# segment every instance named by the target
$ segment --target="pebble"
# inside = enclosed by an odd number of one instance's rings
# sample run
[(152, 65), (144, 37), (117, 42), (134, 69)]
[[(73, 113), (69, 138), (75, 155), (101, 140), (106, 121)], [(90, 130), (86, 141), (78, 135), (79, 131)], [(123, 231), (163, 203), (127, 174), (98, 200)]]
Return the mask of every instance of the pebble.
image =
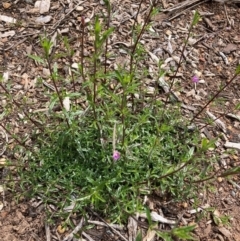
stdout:
[(53, 16), (47, 15), (49, 16), (41, 16), (35, 19), (35, 22), (40, 23), (47, 23), (51, 21), (52, 17)]
[(235, 191), (231, 191), (231, 196), (235, 198), (236, 196), (236, 192)]
[(220, 184), (223, 180), (223, 178), (222, 177), (218, 177), (217, 179)]
[(165, 34), (166, 32), (166, 35), (170, 36), (168, 35), (172, 35), (172, 32), (170, 30), (166, 30)]
[(78, 6), (77, 8), (76, 6), (76, 11), (83, 11), (84, 7), (83, 9), (83, 6)]

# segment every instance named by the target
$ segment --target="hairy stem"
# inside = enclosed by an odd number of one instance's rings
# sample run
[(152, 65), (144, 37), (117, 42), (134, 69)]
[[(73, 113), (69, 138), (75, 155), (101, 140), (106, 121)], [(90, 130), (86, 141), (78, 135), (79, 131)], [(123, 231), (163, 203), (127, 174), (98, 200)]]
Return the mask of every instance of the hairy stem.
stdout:
[(238, 73), (236, 73), (223, 87), (218, 90), (215, 94), (201, 109), (196, 115), (193, 115), (195, 116), (191, 119), (190, 124), (192, 124), (195, 119), (202, 113), (204, 109), (206, 109), (209, 104), (215, 100), (213, 99), (216, 99), (222, 91), (224, 91), (233, 81), (238, 75)]
[(2, 83), (0, 83), (0, 85), (7, 95), (10, 96), (14, 104), (16, 105), (18, 109), (22, 111), (29, 121), (32, 122), (35, 126), (41, 130), (43, 130), (43, 129), (42, 125), (41, 127), (39, 123), (31, 118), (26, 111), (23, 110), (23, 108), (21, 108), (20, 104), (16, 101), (14, 99), (8, 90), (6, 89)]
[[(58, 88), (55, 80), (54, 74), (52, 69), (51, 62), (48, 56), (46, 58), (49, 71), (50, 71), (51, 78), (57, 94), (62, 110), (63, 112), (64, 110), (64, 108), (63, 101)], [(68, 127), (70, 128), (70, 125), (67, 118), (65, 116), (66, 122)]]

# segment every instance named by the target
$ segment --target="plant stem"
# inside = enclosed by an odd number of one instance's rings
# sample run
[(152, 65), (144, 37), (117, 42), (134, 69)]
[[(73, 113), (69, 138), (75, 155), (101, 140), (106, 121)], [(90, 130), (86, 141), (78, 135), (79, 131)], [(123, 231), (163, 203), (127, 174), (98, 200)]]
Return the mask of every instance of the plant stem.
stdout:
[(193, 115), (195, 116), (191, 119), (190, 124), (192, 124), (195, 119), (202, 113), (205, 108), (206, 110), (206, 108), (212, 101), (218, 97), (220, 93), (226, 89), (233, 81), (238, 75), (238, 73), (235, 73), (235, 74), (223, 87), (219, 89), (215, 95), (206, 103), (196, 115)]
[[(108, 73), (107, 72), (107, 61), (108, 45), (108, 39), (107, 37), (105, 47), (105, 51), (104, 58), (105, 56), (104, 65), (104, 74)], [(107, 28), (108, 30), (110, 26), (111, 14), (111, 10), (110, 3), (108, 0), (108, 7), (107, 11), (108, 15), (107, 19), (108, 17), (107, 24)]]
[(211, 121), (211, 123), (207, 123), (198, 129), (199, 131), (203, 129), (212, 123), (214, 123), (214, 122), (224, 116), (228, 113), (230, 112), (227, 112), (229, 111), (225, 112), (221, 114), (217, 117)]
[(139, 6), (136, 14), (134, 20), (133, 28), (132, 29), (132, 34), (131, 45), (132, 47), (132, 41), (134, 38), (133, 34), (134, 36), (134, 30), (136, 25), (137, 19), (138, 16), (141, 8), (141, 6), (143, 2), (143, 0), (141, 0), (139, 4)]
[(10, 96), (13, 102), (17, 107), (18, 109), (22, 111), (29, 121), (31, 122), (37, 127), (41, 130), (43, 130), (43, 127), (39, 125), (39, 123), (31, 118), (26, 111), (24, 111), (21, 107), (19, 103), (18, 105), (18, 102), (14, 100), (14, 99), (7, 89), (6, 89), (2, 83), (0, 83), (0, 85), (7, 95)]
[[(144, 23), (139, 34), (138, 35), (136, 40), (132, 48), (131, 54), (130, 57), (130, 82), (132, 82), (133, 78), (133, 63), (134, 57), (136, 50), (138, 44), (142, 35), (145, 30), (145, 28), (150, 19), (153, 8), (155, 7), (158, 1), (159, 0), (154, 0), (154, 1), (151, 6), (147, 16), (145, 19)], [(141, 0), (139, 6), (135, 19), (132, 32), (133, 31), (134, 33), (134, 30), (138, 15), (140, 11), (141, 5), (143, 1), (144, 0)], [(131, 96), (132, 106), (132, 112), (134, 109), (134, 95), (132, 92)]]
[(84, 33), (85, 29), (85, 20), (83, 16), (82, 19), (82, 27), (81, 42), (81, 72), (83, 80), (84, 83), (86, 81), (84, 71), (84, 62), (83, 64), (84, 58), (84, 37), (85, 31)]
[(73, 89), (76, 94), (76, 88), (75, 84), (76, 86), (75, 80), (72, 69), (72, 65), (73, 63), (72, 58), (70, 55), (68, 59), (69, 59), (70, 66), (71, 78), (73, 85)]
[[(96, 106), (97, 90), (97, 81), (96, 77), (97, 69), (98, 50), (97, 45), (97, 41), (95, 38), (94, 45), (94, 51), (93, 68), (93, 98), (92, 103), (94, 118), (96, 122), (97, 127), (99, 132), (100, 138), (101, 139), (101, 129), (99, 124), (98, 121), (96, 110)], [(101, 140), (99, 141), (101, 142)]]
[[(64, 111), (64, 107), (62, 98), (59, 91), (58, 87), (57, 87), (54, 75), (51, 64), (51, 62), (48, 56), (46, 56), (47, 63), (49, 71), (50, 71), (51, 79), (55, 88), (60, 104), (61, 105), (62, 111)], [(70, 125), (66, 116), (65, 117), (65, 118), (68, 128), (70, 128)]]
[[(156, 5), (158, 1), (159, 0), (155, 0), (152, 4), (149, 11), (147, 16), (141, 29), (140, 33), (139, 33), (135, 42), (132, 48), (130, 59), (130, 74), (132, 73), (133, 67), (133, 62), (134, 56), (136, 49), (137, 45), (139, 42), (142, 35), (145, 30), (145, 28), (150, 19), (151, 14), (153, 9)], [(137, 14), (135, 19), (134, 26), (135, 27), (136, 20), (139, 13), (141, 4), (142, 4), (143, 0), (141, 0), (138, 10)]]
[(31, 152), (33, 151), (31, 150), (24, 144), (18, 139), (13, 135), (15, 134), (12, 134), (7, 128), (6, 129), (4, 125), (0, 123), (0, 127), (2, 127), (5, 132), (9, 135), (21, 146), (27, 150)]
[(125, 88), (124, 86), (123, 91), (121, 106), (121, 113), (122, 111), (121, 115), (122, 129), (123, 127), (122, 132), (122, 146), (124, 146), (125, 138), (125, 132), (126, 128), (125, 124), (126, 126), (125, 119), (124, 109), (126, 105), (126, 103)]
[(165, 99), (165, 104), (164, 104), (166, 108), (167, 103), (171, 93), (173, 87), (174, 81), (181, 65), (182, 60), (184, 55), (184, 52), (186, 48), (193, 26), (193, 24), (191, 24), (188, 32), (187, 38), (181, 51), (180, 58), (177, 64), (177, 68), (176, 71), (175, 71), (170, 84), (169, 91), (167, 94), (166, 101)]

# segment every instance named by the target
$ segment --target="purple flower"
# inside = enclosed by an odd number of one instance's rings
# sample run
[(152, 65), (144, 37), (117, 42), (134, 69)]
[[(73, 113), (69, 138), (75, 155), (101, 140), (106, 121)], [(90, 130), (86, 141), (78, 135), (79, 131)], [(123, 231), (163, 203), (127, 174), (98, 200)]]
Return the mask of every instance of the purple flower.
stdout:
[(192, 78), (192, 82), (194, 83), (198, 83), (199, 81), (199, 77), (196, 75), (195, 74)]
[(120, 153), (118, 151), (114, 150), (113, 155), (114, 156), (112, 156), (114, 161), (117, 161), (120, 157)]

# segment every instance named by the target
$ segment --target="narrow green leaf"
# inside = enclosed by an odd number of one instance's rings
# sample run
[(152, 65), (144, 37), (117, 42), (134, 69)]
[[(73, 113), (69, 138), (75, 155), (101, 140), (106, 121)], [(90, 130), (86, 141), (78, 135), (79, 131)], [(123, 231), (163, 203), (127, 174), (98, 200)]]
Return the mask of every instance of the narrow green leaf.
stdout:
[(28, 57), (38, 62), (39, 63), (40, 63), (44, 64), (45, 62), (41, 57), (34, 55), (28, 54)]
[(192, 25), (193, 26), (195, 26), (198, 22), (200, 18), (200, 15), (196, 10), (193, 18)]
[(97, 17), (96, 15), (94, 30), (95, 35), (95, 39), (96, 43), (98, 43), (100, 38), (101, 26), (99, 19), (98, 15)]
[(145, 210), (146, 213), (149, 226), (152, 226), (152, 221), (150, 211), (148, 207), (146, 207)]
[(173, 241), (173, 240), (170, 233), (168, 232), (160, 232), (158, 231), (155, 233), (165, 241)]
[(172, 230), (173, 235), (178, 238), (185, 240), (192, 240), (196, 239), (191, 235), (191, 233), (195, 228), (195, 226), (186, 226), (184, 227), (176, 228)]
[(237, 75), (240, 74), (240, 65), (238, 65), (235, 72)]
[(235, 107), (236, 110), (239, 110), (240, 108), (240, 103), (237, 103)]
[(139, 232), (135, 240), (136, 241), (142, 241), (142, 234), (143, 233)]
[(106, 4), (108, 12), (110, 12), (111, 8), (110, 1), (108, 0), (104, 0), (105, 5)]

